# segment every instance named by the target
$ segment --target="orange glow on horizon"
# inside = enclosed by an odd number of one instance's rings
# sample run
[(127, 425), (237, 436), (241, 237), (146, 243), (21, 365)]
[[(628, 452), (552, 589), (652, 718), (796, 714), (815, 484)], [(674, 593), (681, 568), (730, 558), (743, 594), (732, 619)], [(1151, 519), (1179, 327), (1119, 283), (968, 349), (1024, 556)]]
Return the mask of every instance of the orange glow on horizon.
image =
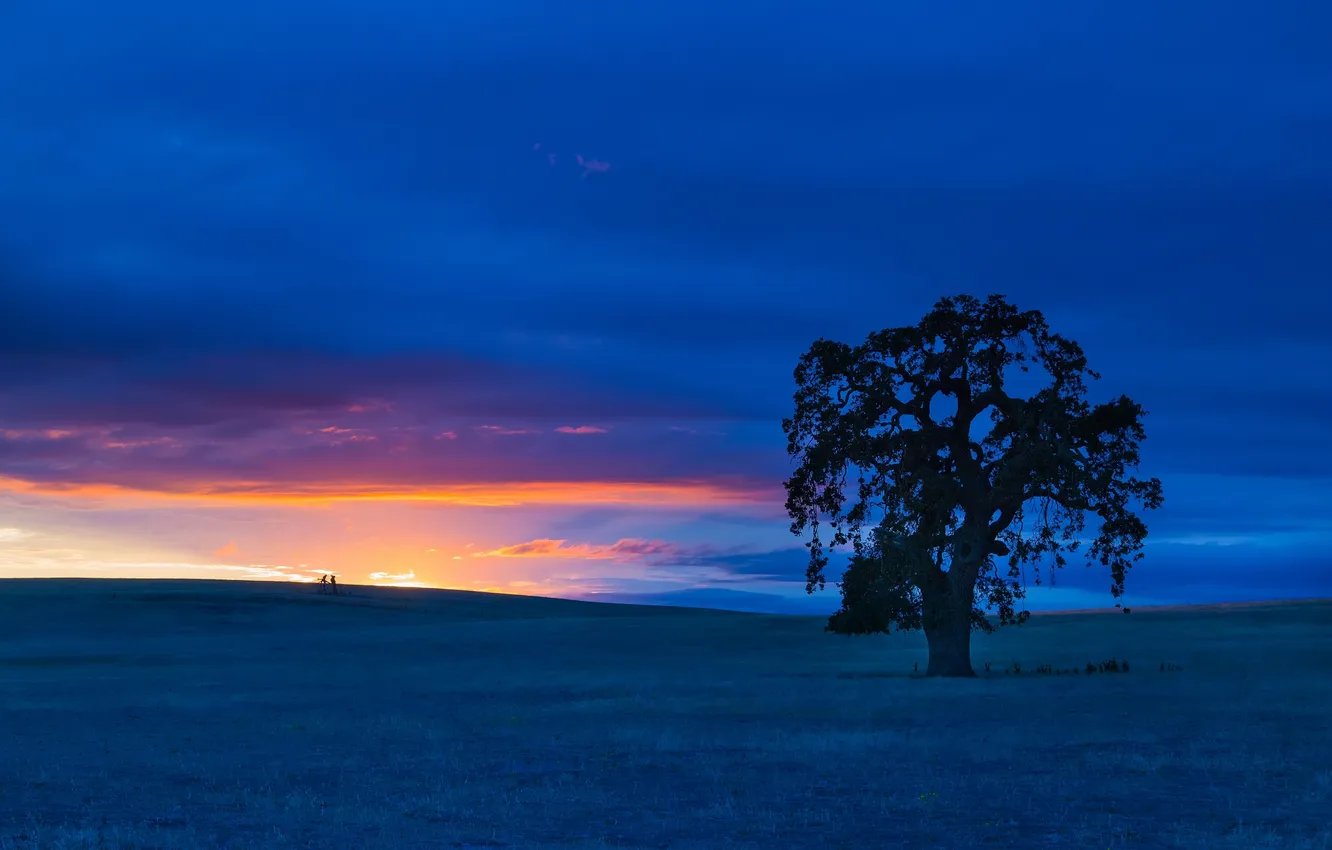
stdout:
[(779, 504), (781, 487), (734, 487), (697, 480), (667, 483), (609, 482), (531, 482), (464, 484), (435, 487), (420, 485), (355, 485), (325, 484), (287, 485), (270, 482), (239, 482), (225, 485), (197, 486), (190, 490), (152, 489), (105, 483), (85, 484), (39, 483), (0, 476), (0, 490), (57, 497), (102, 498), (238, 503), (262, 505), (291, 505), (336, 502), (427, 502), (483, 507), (533, 505), (620, 504), (682, 506), (716, 503), (729, 504)]

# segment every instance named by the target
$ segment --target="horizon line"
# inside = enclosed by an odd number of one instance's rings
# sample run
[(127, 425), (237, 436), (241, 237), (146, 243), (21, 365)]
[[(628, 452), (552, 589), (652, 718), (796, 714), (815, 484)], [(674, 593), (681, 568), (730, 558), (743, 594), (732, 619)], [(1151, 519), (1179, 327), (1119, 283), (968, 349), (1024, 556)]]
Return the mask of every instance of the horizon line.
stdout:
[[(767, 616), (822, 617), (826, 614), (740, 611), (701, 605), (656, 604), (649, 602), (630, 602), (525, 593), (517, 590), (449, 588), (415, 584), (367, 584), (343, 583), (338, 586), (350, 589), (370, 589), (388, 591), (419, 591), (521, 597), (631, 607), (666, 607), (751, 614), (757, 613)], [(1123, 607), (1139, 610), (1164, 611), (1203, 608), (1217, 609), (1315, 603), (1332, 603), (1332, 597), (1283, 597), (1270, 599), (1135, 605), (1118, 607), (1063, 609), (1046, 609), (1027, 612), (1032, 616), (1087, 614), (1106, 614), (1122, 611)], [(217, 578), (68, 576), (10, 577), (0, 575), (0, 582), (57, 582), (214, 583), (272, 585), (304, 585), (319, 584), (315, 579), (271, 578)], [(642, 597), (655, 594), (633, 594)]]

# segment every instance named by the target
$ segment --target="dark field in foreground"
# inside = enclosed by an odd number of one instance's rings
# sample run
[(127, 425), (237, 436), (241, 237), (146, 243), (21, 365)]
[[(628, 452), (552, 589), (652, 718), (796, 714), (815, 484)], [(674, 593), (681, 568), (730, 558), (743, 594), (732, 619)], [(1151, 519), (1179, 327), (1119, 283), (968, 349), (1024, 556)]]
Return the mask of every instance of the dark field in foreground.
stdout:
[[(912, 663), (926, 660), (920, 635), (849, 638), (821, 633), (823, 619), (606, 605), (437, 591), (349, 588), (343, 598), (320, 596), (309, 586), (264, 583), (0, 580), (0, 848), (297, 847), (344, 848), (817, 847), (1332, 848), (1332, 602), (1036, 617), (1026, 626), (976, 638), (973, 654), (981, 678), (963, 681), (911, 678)], [(1131, 661), (1130, 673), (1060, 676), (1030, 674), (1040, 663), (1069, 668), (1113, 656)], [(1018, 660), (1022, 676), (1001, 672)], [(1161, 661), (1184, 669), (1162, 674)]]

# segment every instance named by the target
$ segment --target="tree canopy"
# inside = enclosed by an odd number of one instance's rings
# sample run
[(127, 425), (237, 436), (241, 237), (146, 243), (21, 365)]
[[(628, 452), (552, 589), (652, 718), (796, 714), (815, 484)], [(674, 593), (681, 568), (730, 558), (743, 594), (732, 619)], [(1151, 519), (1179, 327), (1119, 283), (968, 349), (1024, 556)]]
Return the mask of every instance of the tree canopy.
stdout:
[[(1131, 508), (1133, 502), (1154, 510), (1164, 501), (1160, 481), (1131, 477), (1138, 464), (1145, 411), (1125, 395), (1094, 406), (1086, 401), (1086, 378), (1096, 379), (1079, 344), (1051, 332), (1040, 311), (1019, 311), (1002, 296), (942, 298), (918, 324), (874, 332), (859, 346), (819, 338), (800, 359), (795, 371), (795, 414), (783, 422), (790, 454), (799, 464), (785, 485), (793, 535), (810, 534), (807, 591), (824, 588), (829, 551), (849, 543), (854, 553), (842, 582), (843, 608), (829, 619), (829, 630), (848, 634), (923, 629), (931, 639), (931, 668), (935, 668), (935, 636), (951, 635), (952, 656), (970, 628), (994, 629), (985, 609), (995, 607), (1001, 625), (1025, 622), (1015, 603), (1025, 596), (1024, 570), (1030, 565), (1039, 584), (1042, 563), (1058, 569), (1080, 545), (1088, 514), (1100, 520), (1087, 552), (1088, 562), (1108, 567), (1113, 597), (1122, 597), (1127, 570), (1140, 557), (1147, 527)], [(1046, 381), (1028, 397), (1012, 394), (1004, 384), (1024, 372)], [(940, 675), (969, 675), (954, 658), (937, 666)], [(994, 557), (1008, 557), (1008, 570), (1002, 574)], [(821, 520), (833, 529), (825, 547)]]

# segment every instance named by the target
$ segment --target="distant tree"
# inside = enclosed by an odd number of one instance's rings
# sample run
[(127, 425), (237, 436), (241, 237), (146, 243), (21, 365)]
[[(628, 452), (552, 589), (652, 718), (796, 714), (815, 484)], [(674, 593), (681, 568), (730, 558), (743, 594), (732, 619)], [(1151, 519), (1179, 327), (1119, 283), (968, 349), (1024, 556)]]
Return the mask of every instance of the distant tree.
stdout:
[[(818, 531), (823, 516), (834, 529), (827, 551), (851, 542), (854, 550), (841, 584), (842, 608), (830, 618), (826, 631), (854, 634), (924, 629), (928, 644), (927, 676), (971, 676), (970, 632), (996, 630), (985, 609), (995, 607), (1000, 625), (1023, 624), (1030, 615), (1014, 607), (1025, 595), (1024, 566), (1032, 565), (1039, 585), (1041, 559), (1052, 556), (1051, 575), (1079, 545), (1087, 512), (1100, 518), (1099, 533), (1088, 548), (1088, 559), (1109, 568), (1113, 597), (1122, 597), (1127, 569), (1139, 558), (1147, 527), (1130, 509), (1131, 500), (1153, 510), (1164, 502), (1160, 480), (1128, 477), (1138, 465), (1144, 410), (1125, 395), (1096, 407), (1086, 403), (1084, 375), (1097, 380), (1078, 344), (1051, 332), (1040, 311), (1020, 312), (998, 294), (984, 300), (964, 295), (941, 299), (918, 325), (878, 331), (857, 347), (820, 338), (801, 358), (796, 369), (795, 414), (783, 422), (789, 452), (799, 464), (786, 484), (793, 534), (811, 532), (807, 592), (823, 589), (828, 558)], [(1013, 369), (1044, 371), (1048, 384), (1026, 399), (1004, 390)], [(1008, 556), (1007, 576), (1000, 574), (994, 557)]]

